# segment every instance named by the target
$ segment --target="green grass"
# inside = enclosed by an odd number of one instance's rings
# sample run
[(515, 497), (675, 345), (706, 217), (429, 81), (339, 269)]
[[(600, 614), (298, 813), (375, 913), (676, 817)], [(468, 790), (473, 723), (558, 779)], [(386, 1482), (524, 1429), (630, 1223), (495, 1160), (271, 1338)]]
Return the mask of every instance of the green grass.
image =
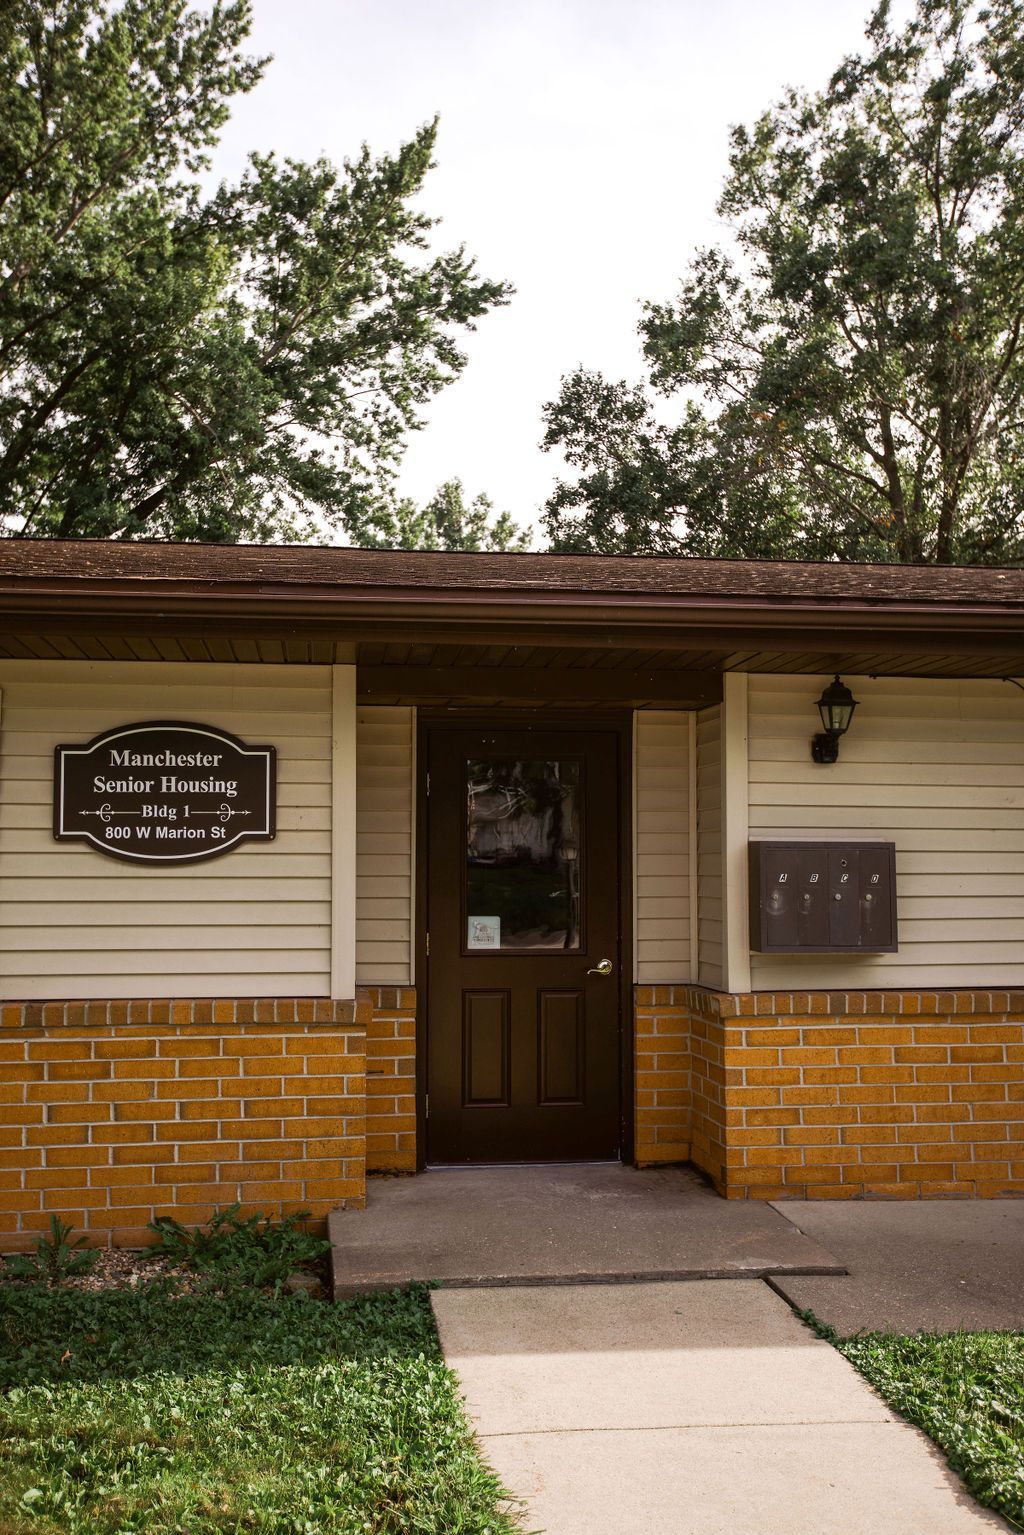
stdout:
[(274, 1300), (252, 1291), (173, 1298), (165, 1288), (95, 1293), (6, 1284), (0, 1295), (0, 1535), (228, 1535), (510, 1535), (518, 1528), (495, 1477), (481, 1463), (460, 1406), (453, 1377), (442, 1362), (426, 1294), (421, 1288), (331, 1306), (297, 1296)]
[(833, 1343), (901, 1415), (925, 1431), (937, 1444), (978, 1501), (1002, 1513), (1014, 1526), (1024, 1529), (1024, 1334), (1014, 1332), (899, 1335), (861, 1334), (843, 1340), (808, 1313), (804, 1318)]

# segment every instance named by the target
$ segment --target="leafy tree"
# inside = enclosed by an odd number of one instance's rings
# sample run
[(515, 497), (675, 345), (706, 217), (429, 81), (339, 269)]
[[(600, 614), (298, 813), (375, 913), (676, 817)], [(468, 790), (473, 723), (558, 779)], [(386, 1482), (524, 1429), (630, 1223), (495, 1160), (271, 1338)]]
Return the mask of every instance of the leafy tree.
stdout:
[[(1003, 562), (1024, 558), (1024, 0), (919, 0), (913, 20), (895, 30), (886, 0), (868, 23), (866, 53), (846, 60), (821, 94), (790, 93), (752, 127), (732, 131), (729, 172), (718, 210), (733, 223), (736, 247), (698, 252), (674, 303), (645, 305), (640, 327), (649, 387), (614, 384), (582, 370), (564, 381), (560, 398), (547, 406), (545, 446), (561, 448), (579, 477), (556, 487), (545, 521), (555, 547), (931, 562)], [(657, 395), (682, 402), (671, 422)]]
[(529, 537), (507, 512), (495, 513), (493, 502), (485, 494), (478, 494), (471, 502), (467, 502), (461, 480), (454, 478), (443, 483), (421, 509), (411, 499), (403, 498), (392, 508), (383, 508), (374, 519), (356, 528), (355, 536), (362, 547), (458, 551), (481, 551), (515, 552), (528, 549)]
[(480, 278), (463, 251), (427, 252), (432, 220), (413, 207), (431, 164), (436, 124), (425, 126), (394, 155), (374, 159), (367, 149), (341, 168), (254, 155), (239, 185), (204, 194), (198, 181), (233, 97), (254, 87), (266, 63), (242, 55), (251, 20), (249, 0), (218, 0), (206, 14), (188, 9), (188, 0), (9, 0), (0, 7), (0, 478), (0, 530), (14, 536), (169, 537), (215, 541), (313, 535), (350, 527), (390, 500), (405, 433), (419, 422), (421, 406), (462, 370), (457, 335), (509, 294), (505, 285)]

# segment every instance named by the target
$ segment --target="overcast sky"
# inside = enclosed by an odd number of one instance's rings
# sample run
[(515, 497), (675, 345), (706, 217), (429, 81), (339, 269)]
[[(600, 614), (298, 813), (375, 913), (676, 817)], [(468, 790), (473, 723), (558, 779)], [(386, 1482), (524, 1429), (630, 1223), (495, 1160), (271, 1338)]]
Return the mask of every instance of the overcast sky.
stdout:
[(233, 178), (250, 148), (339, 161), (367, 141), (375, 151), (393, 150), (436, 112), (441, 120), (436, 169), (428, 179), (423, 206), (441, 219), (449, 243), (465, 243), (486, 275), (510, 279), (518, 291), (509, 306), (485, 318), (469, 341), (469, 364), (461, 379), (432, 404), (425, 429), (411, 439), (402, 477), (403, 490), (421, 500), (451, 475), (525, 522), (534, 520), (560, 468), (555, 456), (540, 452), (541, 404), (557, 394), (560, 377), (581, 362), (617, 378), (641, 373), (636, 329), (641, 299), (671, 297), (691, 251), (722, 235), (714, 209), (726, 165), (728, 127), (756, 116), (789, 84), (821, 86), (845, 53), (859, 49), (872, 0), (254, 0), (253, 51), (275, 55), (263, 81), (237, 108), (224, 133), (214, 169)]

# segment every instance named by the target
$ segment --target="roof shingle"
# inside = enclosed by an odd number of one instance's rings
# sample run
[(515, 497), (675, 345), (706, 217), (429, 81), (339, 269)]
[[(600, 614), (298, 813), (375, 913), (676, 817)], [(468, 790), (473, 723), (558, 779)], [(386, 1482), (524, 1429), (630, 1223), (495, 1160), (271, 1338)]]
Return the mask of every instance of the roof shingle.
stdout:
[(0, 539), (0, 586), (55, 583), (76, 589), (95, 584), (107, 587), (142, 581), (230, 588), (234, 586), (284, 588), (384, 589), (467, 593), (593, 595), (786, 603), (1008, 606), (1024, 605), (1024, 568), (915, 566), (582, 555), (413, 552), (298, 545), (280, 546)]

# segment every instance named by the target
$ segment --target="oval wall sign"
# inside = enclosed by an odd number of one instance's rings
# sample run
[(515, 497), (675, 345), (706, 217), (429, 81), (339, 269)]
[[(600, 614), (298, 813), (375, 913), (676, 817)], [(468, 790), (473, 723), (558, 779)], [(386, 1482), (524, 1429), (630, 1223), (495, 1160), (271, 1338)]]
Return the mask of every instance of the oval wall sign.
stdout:
[(220, 855), (246, 840), (272, 840), (276, 832), (276, 750), (270, 746), (250, 746), (217, 728), (188, 722), (152, 721), (109, 730), (82, 745), (60, 745), (55, 748), (54, 797), (54, 836), (57, 840), (82, 839), (109, 856), (144, 863), (185, 864)]

